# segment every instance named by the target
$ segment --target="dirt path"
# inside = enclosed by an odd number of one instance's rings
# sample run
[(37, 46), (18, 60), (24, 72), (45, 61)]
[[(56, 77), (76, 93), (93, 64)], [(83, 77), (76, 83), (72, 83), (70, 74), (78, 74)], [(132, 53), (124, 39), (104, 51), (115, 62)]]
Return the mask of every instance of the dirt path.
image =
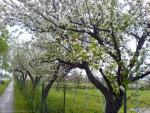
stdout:
[(0, 113), (13, 113), (13, 100), (14, 88), (13, 83), (14, 85), (14, 81), (11, 81), (6, 89), (4, 93), (0, 98)]

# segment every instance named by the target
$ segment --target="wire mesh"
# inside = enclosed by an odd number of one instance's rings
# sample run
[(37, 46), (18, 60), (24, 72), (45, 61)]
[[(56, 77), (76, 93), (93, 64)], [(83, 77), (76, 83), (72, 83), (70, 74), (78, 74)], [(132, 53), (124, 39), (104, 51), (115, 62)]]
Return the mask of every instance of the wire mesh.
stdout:
[[(104, 96), (98, 90), (92, 86), (92, 84), (88, 81), (85, 82), (80, 84), (76, 84), (75, 82), (66, 81), (66, 97), (65, 113), (105, 113), (105, 106), (106, 104)], [(133, 91), (129, 94), (127, 96), (127, 113), (148, 113), (145, 111), (149, 110), (150, 106), (150, 104), (148, 103), (146, 103), (139, 98), (141, 97), (142, 99), (142, 95), (138, 94), (137, 90), (140, 90), (138, 89)], [(63, 107), (64, 102), (61, 102), (65, 100), (63, 100), (64, 92), (63, 85), (60, 84), (61, 88), (60, 86), (59, 91), (54, 87), (53, 88), (57, 93), (57, 102), (59, 106), (55, 106), (58, 107), (60, 107), (54, 112), (59, 113), (63, 113), (61, 112), (64, 108)], [(112, 107), (112, 111), (115, 111), (119, 105), (113, 105), (110, 99), (110, 103)], [(123, 113), (123, 106), (119, 111), (118, 113)], [(139, 103), (138, 105), (137, 107), (137, 103)], [(81, 85), (85, 84), (84, 85), (84, 86)]]

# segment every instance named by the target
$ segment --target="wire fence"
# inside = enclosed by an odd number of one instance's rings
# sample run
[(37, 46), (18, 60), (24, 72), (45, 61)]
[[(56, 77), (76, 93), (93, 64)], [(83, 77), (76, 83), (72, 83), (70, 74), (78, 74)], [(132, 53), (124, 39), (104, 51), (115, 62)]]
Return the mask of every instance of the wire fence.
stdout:
[[(49, 93), (47, 100), (48, 110), (49, 108), (49, 113), (105, 113), (106, 102), (104, 97), (101, 93), (101, 92), (96, 89), (90, 82), (83, 82), (78, 84), (74, 82), (63, 81), (58, 85), (56, 82), (53, 86)], [(141, 90), (137, 88), (133, 89), (135, 90), (127, 90), (127, 113), (150, 113), (150, 104), (148, 100), (150, 100), (149, 97), (150, 90)], [(117, 106), (112, 104), (111, 101), (113, 100), (108, 100), (110, 107), (111, 105), (111, 109), (110, 113), (115, 113), (114, 111), (119, 107), (119, 103)], [(118, 113), (124, 113), (124, 109), (123, 104)], [(40, 94), (34, 104), (37, 104), (40, 96)], [(37, 106), (34, 110), (39, 108), (38, 104), (33, 106)], [(27, 89), (26, 93), (28, 92), (29, 88), (25, 88)], [(36, 111), (36, 112), (33, 113), (41, 113)]]
[[(69, 82), (69, 83), (66, 82), (63, 87), (60, 87), (59, 91), (58, 89), (57, 91), (55, 87), (53, 87), (53, 90), (56, 94), (57, 92), (58, 99), (57, 101), (60, 105), (60, 101), (63, 101), (62, 104), (66, 104), (61, 106), (66, 108), (62, 108), (64, 112), (65, 113), (105, 113), (105, 108), (106, 104), (104, 96), (97, 90), (91, 86), (91, 84), (87, 82), (84, 86), (75, 84)], [(127, 113), (150, 113), (150, 103), (144, 101), (144, 99), (142, 99), (142, 97), (139, 92), (143, 90), (135, 89), (135, 90), (130, 91), (132, 92), (131, 94), (129, 90), (129, 94), (127, 94)], [(123, 105), (119, 111), (119, 113), (124, 113), (124, 112)], [(112, 111), (116, 109), (117, 109), (116, 106), (112, 105)], [(59, 113), (60, 109), (56, 112)], [(61, 86), (63, 85), (59, 85)], [(138, 92), (136, 91), (138, 90)], [(64, 97), (65, 95), (65, 99)], [(143, 98), (145, 98), (144, 96)], [(109, 101), (111, 102), (111, 100)], [(113, 103), (109, 103), (111, 104)]]

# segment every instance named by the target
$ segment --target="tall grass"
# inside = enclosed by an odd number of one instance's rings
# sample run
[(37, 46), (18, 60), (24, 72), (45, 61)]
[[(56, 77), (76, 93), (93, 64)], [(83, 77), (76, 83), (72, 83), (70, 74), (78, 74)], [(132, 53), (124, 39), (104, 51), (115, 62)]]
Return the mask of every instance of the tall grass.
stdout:
[(16, 82), (15, 80), (14, 87), (14, 113), (22, 113), (20, 112), (24, 113), (22, 112), (27, 113), (32, 113), (32, 109), (31, 111), (30, 106), (27, 99), (25, 97), (23, 93), (20, 89), (20, 87)]

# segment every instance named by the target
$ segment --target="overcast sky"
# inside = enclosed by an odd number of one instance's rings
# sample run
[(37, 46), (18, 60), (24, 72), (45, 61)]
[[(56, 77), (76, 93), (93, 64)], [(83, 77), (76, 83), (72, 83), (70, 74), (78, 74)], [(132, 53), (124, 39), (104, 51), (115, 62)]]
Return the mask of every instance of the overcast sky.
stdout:
[(30, 34), (24, 29), (17, 25), (16, 25), (12, 27), (9, 26), (7, 27), (11, 35), (11, 37), (15, 37), (13, 38), (17, 40), (21, 43), (23, 41), (30, 41), (32, 37), (32, 35)]

